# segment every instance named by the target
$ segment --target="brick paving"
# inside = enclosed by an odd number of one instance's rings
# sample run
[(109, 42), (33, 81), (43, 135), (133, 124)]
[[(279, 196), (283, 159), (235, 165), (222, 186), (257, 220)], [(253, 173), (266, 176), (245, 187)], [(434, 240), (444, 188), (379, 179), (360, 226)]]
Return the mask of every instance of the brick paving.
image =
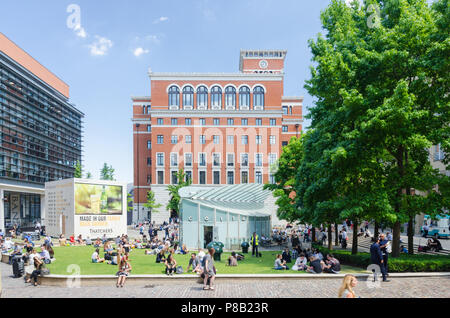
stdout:
[[(73, 297), (90, 298), (94, 297), (107, 298), (165, 298), (211, 298), (215, 297), (224, 298), (314, 298), (335, 298), (342, 279), (305, 279), (292, 281), (286, 280), (267, 280), (253, 281), (249, 280), (229, 281), (218, 281), (215, 291), (202, 291), (202, 285), (192, 281), (163, 282), (152, 285), (142, 286), (126, 286), (120, 289), (116, 288), (114, 284), (110, 287), (93, 287), (71, 288), (41, 286), (35, 287), (25, 283), (22, 278), (15, 279), (11, 277), (12, 271), (11, 267), (5, 264), (0, 264), (2, 272), (2, 298), (39, 298), (60, 297), (64, 298)], [(380, 288), (369, 288), (364, 280), (360, 280), (355, 289), (356, 295), (366, 298), (439, 298), (450, 298), (450, 277), (430, 278), (392, 278), (390, 283), (381, 283)]]

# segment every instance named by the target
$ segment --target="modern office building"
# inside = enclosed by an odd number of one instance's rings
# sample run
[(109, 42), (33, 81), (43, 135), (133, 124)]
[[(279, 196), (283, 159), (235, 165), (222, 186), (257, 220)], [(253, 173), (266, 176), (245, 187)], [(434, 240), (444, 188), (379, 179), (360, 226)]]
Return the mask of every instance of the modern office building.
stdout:
[[(163, 204), (160, 213), (152, 214), (152, 219), (158, 223), (169, 217), (165, 207), (169, 199), (167, 186), (178, 182), (176, 174), (182, 168), (195, 186), (218, 187), (226, 185), (254, 183), (261, 184), (273, 181), (273, 169), (282, 151), (282, 146), (287, 145), (291, 137), (300, 135), (302, 128), (302, 97), (284, 96), (284, 65), (287, 52), (282, 50), (241, 50), (240, 55), (239, 73), (156, 73), (149, 70), (151, 85), (151, 96), (132, 97), (133, 108), (135, 205), (137, 218), (142, 219), (148, 218), (148, 213), (142, 204), (146, 202), (146, 194), (149, 189), (153, 190), (159, 203)], [(274, 221), (276, 207), (274, 205)]]
[(36, 221), (43, 223), (45, 217), (44, 206), (45, 182), (74, 177), (74, 163), (81, 160), (82, 126), (83, 113), (76, 109), (69, 101), (69, 86), (61, 80), (0, 32), (0, 199), (0, 229), (4, 229), (16, 224), (24, 228), (33, 226)]

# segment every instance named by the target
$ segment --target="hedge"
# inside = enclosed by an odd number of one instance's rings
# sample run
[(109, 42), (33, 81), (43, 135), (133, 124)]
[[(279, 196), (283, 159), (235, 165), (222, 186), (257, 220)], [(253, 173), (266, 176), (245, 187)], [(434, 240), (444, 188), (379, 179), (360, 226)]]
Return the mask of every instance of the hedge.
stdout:
[[(389, 257), (388, 262), (389, 272), (450, 272), (450, 256), (442, 255), (408, 255), (404, 254), (396, 258)], [(345, 250), (329, 250), (325, 247), (317, 246), (324, 256), (328, 253), (333, 254), (343, 265), (355, 266), (365, 268), (371, 264), (369, 253), (359, 253), (355, 255), (351, 255), (351, 251)]]

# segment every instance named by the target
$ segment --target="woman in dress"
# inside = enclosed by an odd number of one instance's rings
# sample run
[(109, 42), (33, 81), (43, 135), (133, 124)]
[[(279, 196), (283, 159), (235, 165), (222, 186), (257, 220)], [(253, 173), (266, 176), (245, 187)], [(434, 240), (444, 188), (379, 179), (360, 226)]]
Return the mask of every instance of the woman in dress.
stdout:
[(118, 276), (118, 280), (116, 285), (117, 289), (119, 287), (123, 287), (127, 276), (128, 276), (132, 268), (128, 260), (128, 256), (124, 255), (124, 256), (120, 258), (119, 266), (119, 270), (117, 274)]
[[(204, 280), (204, 285), (203, 290), (214, 290), (214, 286), (213, 285), (216, 273), (215, 272), (214, 262), (213, 257), (215, 250), (214, 248), (209, 248), (208, 251), (209, 253), (205, 255), (204, 272), (205, 275)], [(209, 288), (207, 285), (209, 279)]]

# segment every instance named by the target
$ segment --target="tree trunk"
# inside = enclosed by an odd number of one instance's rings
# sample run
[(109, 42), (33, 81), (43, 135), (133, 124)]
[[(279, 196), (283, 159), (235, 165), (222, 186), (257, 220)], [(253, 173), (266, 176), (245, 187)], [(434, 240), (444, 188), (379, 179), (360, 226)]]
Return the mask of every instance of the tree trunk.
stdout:
[(315, 227), (312, 227), (311, 232), (312, 243), (315, 243), (316, 242), (316, 238)]
[(399, 244), (400, 242), (400, 229), (401, 225), (399, 220), (394, 223), (393, 232), (392, 251), (391, 257), (398, 257), (400, 254)]
[(413, 255), (414, 253), (414, 247), (413, 243), (414, 235), (414, 217), (412, 216), (411, 215), (408, 224), (408, 253), (409, 255)]
[(352, 255), (357, 254), (358, 250), (358, 222), (359, 221), (355, 220), (353, 222), (353, 230), (352, 247)]
[(374, 227), (374, 238), (375, 240), (378, 239), (379, 233), (379, 224), (376, 220), (375, 222)]
[(332, 226), (330, 222), (328, 225), (328, 249), (331, 250), (333, 249), (332, 238)]
[(338, 228), (338, 224), (339, 223), (335, 222), (335, 232), (334, 230), (335, 238), (335, 246), (339, 246), (339, 240), (338, 236), (339, 234)]

